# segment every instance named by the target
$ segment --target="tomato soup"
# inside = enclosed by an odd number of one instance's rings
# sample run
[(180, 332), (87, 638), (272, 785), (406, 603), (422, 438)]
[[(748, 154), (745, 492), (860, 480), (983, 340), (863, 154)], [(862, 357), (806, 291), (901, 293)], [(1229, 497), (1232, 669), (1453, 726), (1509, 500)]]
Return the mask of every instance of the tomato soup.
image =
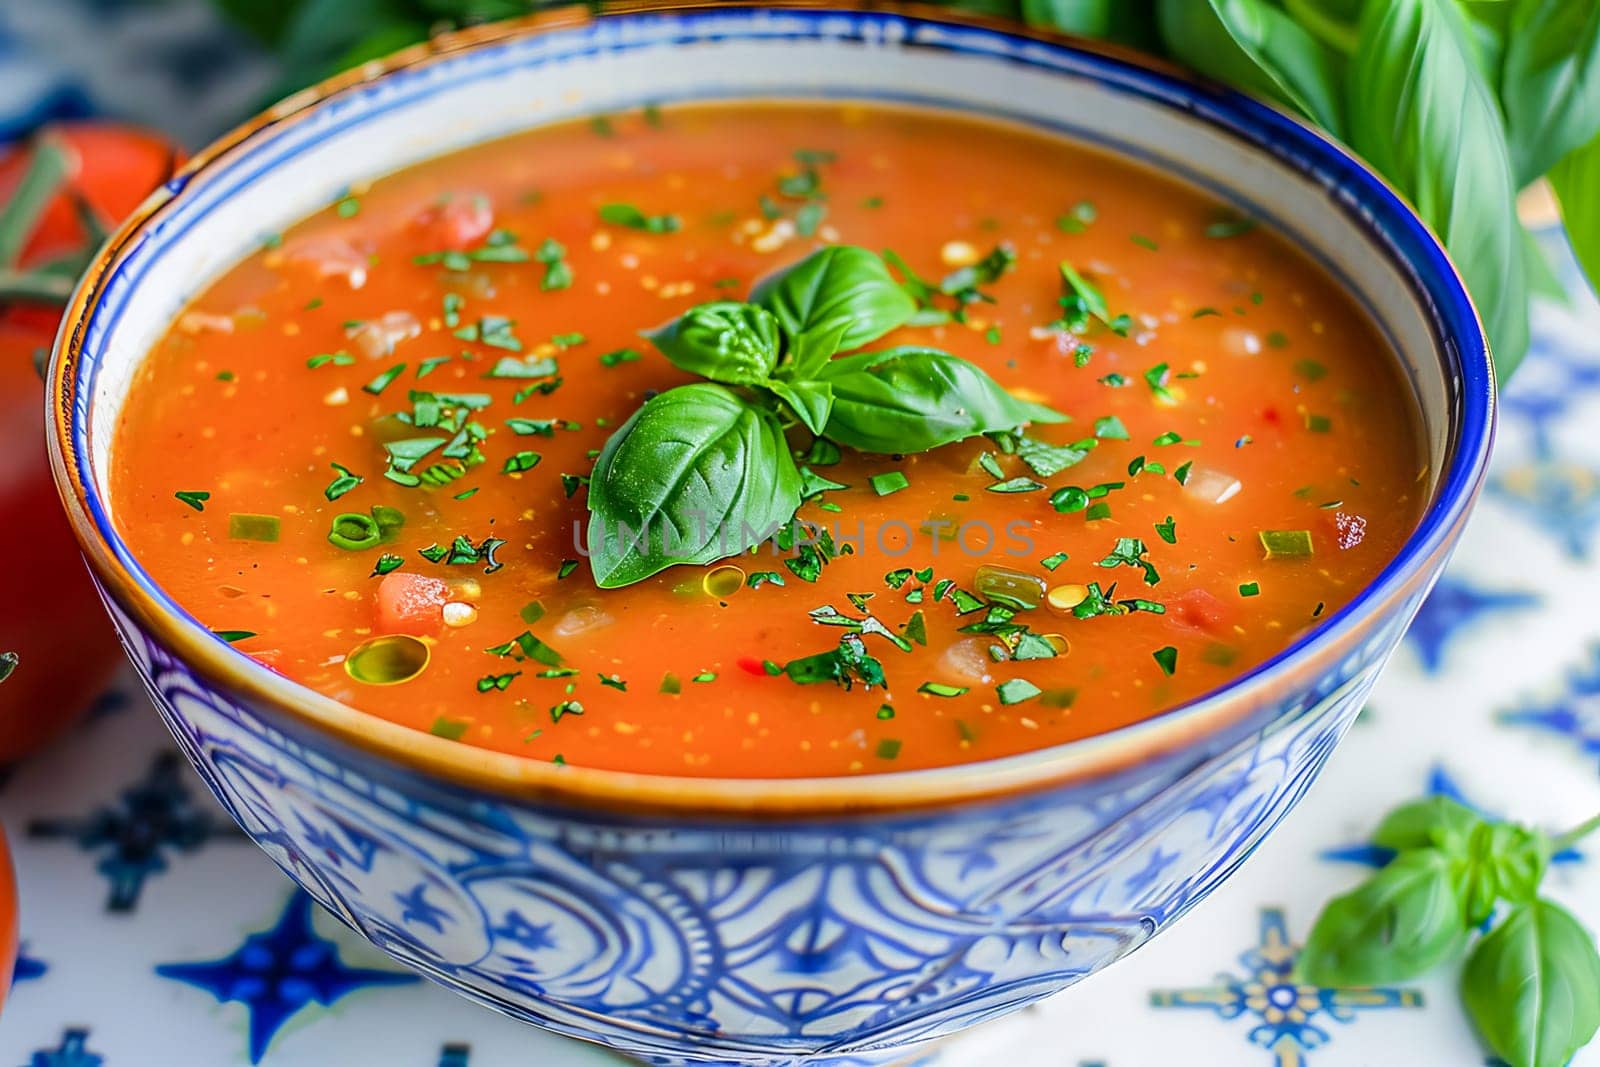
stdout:
[[(449, 155), (356, 189), (263, 246), (203, 291), (149, 354), (124, 410), (113, 454), (117, 525), (154, 578), (205, 625), (275, 671), (364, 712), (462, 743), (557, 763), (652, 773), (731, 777), (837, 776), (941, 766), (1021, 753), (1122, 727), (1216, 689), (1318, 626), (1373, 579), (1412, 531), (1427, 494), (1416, 404), (1388, 345), (1336, 281), (1266, 226), (1175, 180), (1068, 141), (985, 121), (878, 106), (775, 104), (657, 108), (547, 128)], [(734, 532), (689, 563), (601, 555), (593, 538), (608, 516), (651, 514), (686, 539), (691, 502), (714, 524), (798, 517), (775, 531)]]

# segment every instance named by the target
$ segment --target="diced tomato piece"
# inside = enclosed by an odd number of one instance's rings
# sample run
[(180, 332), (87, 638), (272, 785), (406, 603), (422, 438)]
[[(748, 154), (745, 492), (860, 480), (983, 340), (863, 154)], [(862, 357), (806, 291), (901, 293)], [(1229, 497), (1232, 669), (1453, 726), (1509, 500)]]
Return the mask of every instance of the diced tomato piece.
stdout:
[(1213, 635), (1221, 635), (1231, 623), (1231, 612), (1228, 606), (1216, 596), (1205, 589), (1194, 588), (1166, 601), (1166, 616), (1183, 627)]
[(399, 633), (420, 636), (436, 634), (443, 628), (443, 607), (449, 598), (449, 586), (440, 579), (410, 573), (394, 572), (384, 577), (376, 593), (377, 632), (381, 634)]
[(479, 245), (494, 227), (494, 213), (490, 202), (486, 196), (465, 193), (455, 195), (443, 203), (430, 207), (416, 217), (415, 222), (441, 249), (461, 251)]
[(738, 659), (737, 664), (740, 669), (752, 675), (763, 677), (767, 675), (764, 661), (756, 657), (746, 656)]

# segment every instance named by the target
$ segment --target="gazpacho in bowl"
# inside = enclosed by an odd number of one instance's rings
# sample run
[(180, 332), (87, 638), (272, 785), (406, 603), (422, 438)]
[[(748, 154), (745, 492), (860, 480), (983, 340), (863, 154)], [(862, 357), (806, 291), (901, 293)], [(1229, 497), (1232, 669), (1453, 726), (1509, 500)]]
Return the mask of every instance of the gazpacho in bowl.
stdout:
[(272, 669), (363, 711), (470, 745), (574, 766), (714, 777), (816, 777), (942, 766), (1026, 752), (1115, 729), (1217, 689), (1320, 624), (1376, 575), (1412, 531), (1428, 492), (1416, 402), (1389, 345), (1342, 286), (1286, 240), (1233, 207), (1130, 160), (1005, 123), (884, 105), (751, 103), (652, 107), (540, 128), (350, 188), (325, 210), (271, 238), (194, 298), (143, 363), (118, 427), (112, 497), (125, 538), (159, 583), (202, 622)]

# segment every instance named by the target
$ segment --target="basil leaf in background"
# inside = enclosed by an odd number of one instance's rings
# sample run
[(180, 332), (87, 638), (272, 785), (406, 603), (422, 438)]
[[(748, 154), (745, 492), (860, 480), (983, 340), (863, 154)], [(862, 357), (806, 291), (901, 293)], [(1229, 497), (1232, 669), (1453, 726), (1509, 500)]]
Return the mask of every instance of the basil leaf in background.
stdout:
[(1499, 98), (1507, 35), (1509, 34), (1511, 17), (1517, 7), (1515, 0), (1456, 0), (1463, 13), (1479, 69), (1493, 97)]
[(1525, 269), (1510, 161), (1498, 108), (1477, 67), (1467, 25), (1454, 0), (1395, 0), (1368, 5), (1361, 24), (1361, 39), (1348, 74), (1350, 144), (1403, 192), (1443, 241), (1463, 275), (1485, 321), (1499, 375), (1503, 381), (1525, 354), (1528, 343), (1528, 306)]
[(907, 322), (916, 310), (915, 304), (890, 275), (881, 258), (866, 249), (854, 246), (831, 246), (816, 251), (791, 266), (760, 279), (752, 289), (749, 301), (770, 310), (796, 347), (809, 335), (838, 333), (838, 350), (848, 351), (876, 339)]
[(1457, 952), (1467, 933), (1453, 879), (1450, 860), (1442, 853), (1428, 848), (1405, 852), (1356, 889), (1329, 902), (1317, 920), (1297, 963), (1298, 972), (1311, 984), (1330, 987), (1369, 986), (1413, 979)]
[(1550, 172), (1549, 179), (1561, 205), (1564, 226), (1575, 255), (1596, 292), (1600, 294), (1600, 137), (1596, 137), (1583, 147), (1570, 153)]
[(713, 380), (733, 384), (748, 384), (764, 381), (773, 371), (778, 361), (780, 340), (777, 320), (766, 309), (737, 302), (714, 302), (696, 306), (663, 327), (644, 333), (677, 367)]
[(902, 347), (834, 359), (825, 366), (820, 377), (833, 387), (834, 405), (824, 433), (830, 440), (862, 451), (889, 454), (923, 451), (980, 434), (1012, 429), (1027, 422), (1061, 422), (1065, 417), (1047, 408), (1015, 399), (977, 365), (940, 351), (915, 347)]
[(1519, 0), (1499, 6), (1513, 9), (1503, 57), (1499, 97), (1504, 116), (1516, 184), (1520, 188), (1544, 174), (1571, 151), (1600, 134), (1600, 0)]
[(16, 653), (12, 652), (0, 653), (0, 684), (7, 680), (15, 671), (20, 661)]
[(1353, 52), (1359, 36), (1358, 26), (1365, 0), (1284, 0), (1283, 7), (1293, 19), (1315, 37), (1339, 53), (1347, 55)]
[(1600, 958), (1590, 933), (1567, 911), (1551, 901), (1539, 899), (1515, 907), (1498, 926), (1479, 942), (1468, 958), (1461, 979), (1461, 996), (1482, 1037), (1495, 1053), (1514, 1067), (1562, 1067), (1600, 1029)]
[(1461, 852), (1465, 850), (1474, 832), (1486, 822), (1476, 812), (1451, 798), (1444, 796), (1432, 796), (1400, 806), (1388, 814), (1374, 833), (1372, 840), (1375, 845), (1398, 852), (1421, 848), (1437, 848), (1447, 852)]
[(800, 502), (801, 477), (776, 419), (719, 385), (694, 384), (673, 388), (649, 400), (607, 440), (595, 465), (588, 489), (590, 566), (599, 587), (614, 588), (635, 582), (676, 564), (704, 564), (745, 550), (791, 519)]
[(1154, 0), (1021, 0), (1021, 16), (1030, 24), (1082, 36), (1110, 40), (1155, 51), (1160, 44), (1154, 26)]
[(1172, 55), (1209, 76), (1255, 94), (1276, 100), (1302, 113), (1338, 136), (1344, 128), (1339, 57), (1294, 21), (1290, 15), (1263, 0), (1160, 0), (1157, 9), (1161, 36)]
[(1571, 305), (1571, 298), (1554, 267), (1544, 253), (1534, 234), (1524, 226), (1522, 230), (1522, 242), (1529, 289), (1531, 294), (1562, 305)]
[(816, 436), (822, 436), (833, 406), (833, 393), (829, 383), (804, 380), (790, 382), (771, 380), (763, 384), (787, 404), (804, 425)]

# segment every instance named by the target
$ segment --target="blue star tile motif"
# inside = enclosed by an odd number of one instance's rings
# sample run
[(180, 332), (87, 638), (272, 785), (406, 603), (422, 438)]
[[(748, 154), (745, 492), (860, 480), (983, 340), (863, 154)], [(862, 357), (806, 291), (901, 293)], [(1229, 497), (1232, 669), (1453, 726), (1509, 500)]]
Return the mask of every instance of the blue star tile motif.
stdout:
[(470, 1048), (467, 1044), (451, 1043), (442, 1047), (437, 1067), (470, 1067)]
[(241, 946), (229, 955), (212, 961), (162, 964), (155, 968), (157, 974), (208, 991), (219, 1001), (244, 1003), (249, 1015), (249, 1058), (258, 1064), (272, 1038), (287, 1020), (309, 1004), (329, 1005), (362, 987), (408, 984), (420, 980), (415, 975), (390, 971), (347, 967), (340, 958), (335, 944), (317, 934), (312, 923), (312, 899), (297, 888), (274, 927), (249, 936)]
[(12, 975), (12, 982), (13, 986), (22, 982), (39, 979), (48, 971), (48, 965), (43, 961), (30, 955), (27, 943), (25, 941), (20, 947)]
[(1183, 1008), (1209, 1010), (1224, 1019), (1248, 1018), (1255, 1023), (1248, 1035), (1250, 1042), (1273, 1054), (1272, 1067), (1305, 1067), (1307, 1055), (1330, 1042), (1333, 1034), (1322, 1025), (1326, 1020), (1351, 1023), (1361, 1011), (1421, 1007), (1423, 995), (1413, 990), (1383, 988), (1336, 990), (1299, 983), (1291, 974), (1299, 950), (1288, 938), (1283, 911), (1269, 908), (1261, 911), (1258, 944), (1239, 955), (1243, 976), (1221, 975), (1213, 985), (1151, 992), (1151, 1004), (1157, 1008)]
[(1499, 721), (1512, 725), (1525, 726), (1570, 739), (1584, 756), (1600, 760), (1600, 644), (1588, 649), (1587, 658), (1569, 670), (1564, 681), (1564, 691), (1549, 701), (1532, 700), (1499, 715)]
[(244, 836), (232, 824), (198, 809), (186, 781), (182, 761), (175, 752), (159, 754), (144, 777), (121, 793), (117, 801), (80, 818), (47, 818), (31, 821), (27, 830), (29, 838), (71, 840), (83, 850), (101, 856), (96, 868), (111, 884), (106, 909), (113, 912), (133, 911), (148, 879), (167, 870), (169, 857), (176, 853), (192, 853), (213, 840), (245, 841)]
[(1491, 615), (1536, 607), (1540, 601), (1537, 595), (1525, 592), (1485, 590), (1448, 574), (1439, 580), (1419, 611), (1406, 637), (1416, 650), (1424, 668), (1430, 674), (1438, 672), (1443, 663), (1448, 647), (1458, 634)]
[[(1446, 797), (1459, 803), (1487, 819), (1498, 820), (1502, 818), (1500, 814), (1489, 811), (1471, 800), (1443, 766), (1437, 765), (1429, 773), (1423, 795)], [(1319, 857), (1329, 861), (1358, 863), (1375, 868), (1384, 866), (1394, 858), (1394, 851), (1368, 842), (1362, 842), (1322, 850)], [(1577, 848), (1569, 848), (1551, 856), (1552, 864), (1569, 864), (1583, 862), (1584, 856)]]
[(26, 1067), (102, 1067), (106, 1061), (100, 1056), (87, 1048), (88, 1031), (80, 1028), (66, 1030), (58, 1047), (51, 1050), (41, 1050), (33, 1053)]

